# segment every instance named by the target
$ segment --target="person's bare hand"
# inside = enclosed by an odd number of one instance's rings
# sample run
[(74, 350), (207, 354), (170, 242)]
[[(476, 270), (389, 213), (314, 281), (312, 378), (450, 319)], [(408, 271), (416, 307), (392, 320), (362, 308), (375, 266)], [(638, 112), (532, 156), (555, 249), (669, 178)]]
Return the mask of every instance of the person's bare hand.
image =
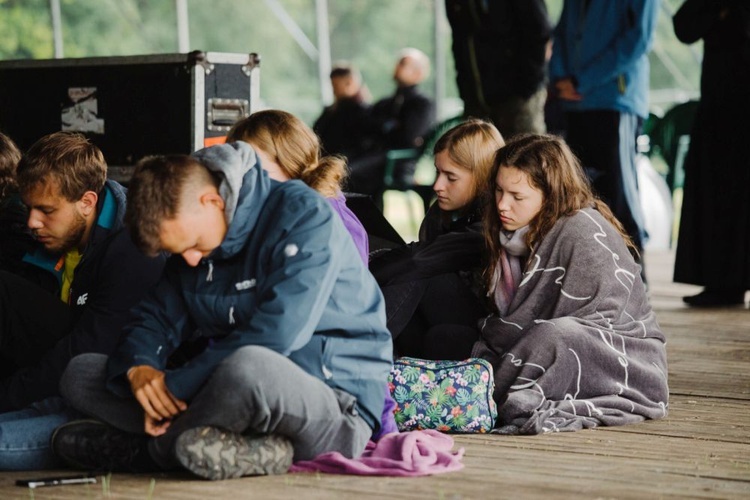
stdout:
[(144, 413), (145, 422), (144, 427), (146, 433), (152, 436), (156, 437), (165, 434), (167, 430), (171, 424), (171, 419), (167, 419), (155, 420), (146, 413)]
[(557, 91), (559, 98), (565, 100), (574, 101), (578, 101), (582, 100), (582, 96), (578, 92), (571, 78), (566, 78), (559, 80), (555, 83), (555, 87)]
[(167, 388), (164, 379), (165, 373), (147, 365), (139, 365), (130, 369), (127, 375), (134, 395), (145, 411), (148, 428), (150, 418), (154, 428), (160, 427), (155, 423), (173, 418), (187, 408), (186, 403), (175, 397)]

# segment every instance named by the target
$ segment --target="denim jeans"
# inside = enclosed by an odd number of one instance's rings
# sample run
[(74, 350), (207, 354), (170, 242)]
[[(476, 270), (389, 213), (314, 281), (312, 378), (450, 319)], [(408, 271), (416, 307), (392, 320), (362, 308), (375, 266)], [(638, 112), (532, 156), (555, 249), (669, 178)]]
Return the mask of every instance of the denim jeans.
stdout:
[[(372, 434), (372, 429), (357, 413), (355, 408), (356, 398), (350, 394), (328, 387), (324, 382), (310, 375), (286, 357), (264, 347), (246, 346), (237, 350), (220, 364), (188, 405), (188, 409), (176, 418), (164, 435), (149, 440), (149, 452), (153, 459), (165, 469), (175, 468), (174, 445), (178, 436), (188, 429), (204, 426), (218, 427), (236, 433), (278, 434), (287, 437), (294, 445), (294, 461), (311, 459), (324, 452), (337, 451), (348, 457), (355, 457), (361, 454)], [(133, 433), (144, 433), (144, 412), (134, 397), (121, 398), (106, 390), (106, 355), (88, 353), (78, 356), (71, 361), (61, 381), (61, 392), (71, 406), (122, 430)]]
[(53, 454), (50, 449), (50, 438), (54, 430), (59, 426), (76, 418), (80, 418), (81, 415), (67, 406), (61, 397), (51, 397), (35, 403), (24, 409), (0, 414), (0, 470), (36, 470), (62, 468), (62, 464)]

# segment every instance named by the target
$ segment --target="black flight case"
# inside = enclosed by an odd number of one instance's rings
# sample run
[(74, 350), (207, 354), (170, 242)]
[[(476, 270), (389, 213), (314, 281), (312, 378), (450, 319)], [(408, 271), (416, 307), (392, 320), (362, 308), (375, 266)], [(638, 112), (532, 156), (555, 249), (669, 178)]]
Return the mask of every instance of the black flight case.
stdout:
[(108, 163), (110, 177), (125, 182), (130, 178), (134, 164), (146, 155), (179, 153), (188, 154), (203, 147), (222, 142), (232, 124), (259, 108), (260, 57), (255, 53), (245, 54), (194, 51), (190, 53), (108, 57), (0, 61), (0, 131), (12, 138), (23, 151), (45, 134), (63, 130), (82, 132), (102, 150)]

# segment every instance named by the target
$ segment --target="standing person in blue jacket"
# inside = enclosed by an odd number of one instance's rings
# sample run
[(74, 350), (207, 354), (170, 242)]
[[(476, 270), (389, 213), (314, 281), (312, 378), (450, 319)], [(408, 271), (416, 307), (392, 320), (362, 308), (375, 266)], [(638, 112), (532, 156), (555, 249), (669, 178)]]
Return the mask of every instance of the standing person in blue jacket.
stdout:
[(58, 284), (54, 294), (19, 276), (0, 271), (0, 411), (7, 412), (0, 415), (0, 470), (17, 469), (41, 469), (59, 466), (49, 449), (49, 440), (54, 428), (73, 417), (73, 412), (65, 406), (59, 394), (58, 383), (69, 360), (78, 354), (92, 352), (107, 354), (113, 352), (131, 308), (157, 280), (163, 268), (164, 258), (148, 258), (135, 247), (123, 223), (126, 201), (126, 190), (117, 183), (106, 179), (107, 168), (102, 152), (80, 134), (60, 132), (40, 138), (22, 158), (17, 168), (18, 191), (28, 210), (28, 225), (39, 244), (36, 251), (25, 256), (24, 261), (50, 271), (50, 282)]
[[(181, 465), (202, 478), (217, 479), (285, 472), (293, 460), (311, 459), (323, 452), (337, 451), (348, 457), (359, 456), (378, 425), (383, 407), (383, 385), (391, 365), (392, 347), (385, 321), (383, 297), (340, 219), (324, 198), (300, 181), (276, 182), (260, 167), (252, 147), (242, 141), (203, 149), (190, 157), (181, 155), (146, 159), (139, 166), (131, 182), (128, 224), (137, 242), (147, 254), (165, 250), (173, 253), (161, 282), (134, 311), (135, 318), (121, 346), (112, 357), (85, 354), (72, 361), (61, 382), (61, 390), (73, 407), (102, 421), (78, 421), (59, 428), (51, 441), (54, 451), (71, 465), (87, 469), (134, 470), (168, 469)], [(167, 370), (166, 359), (180, 344), (199, 335), (212, 339), (207, 348), (183, 366)]]
[(660, 0), (617, 0), (603, 1), (581, 0), (565, 0), (560, 20), (554, 32), (553, 49), (549, 70), (554, 89), (562, 103), (567, 124), (566, 141), (580, 159), (596, 193), (609, 205), (617, 219), (621, 221), (638, 250), (642, 250), (645, 238), (644, 218), (640, 205), (635, 162), (637, 133), (640, 121), (648, 116), (649, 64), (647, 54), (651, 48)]

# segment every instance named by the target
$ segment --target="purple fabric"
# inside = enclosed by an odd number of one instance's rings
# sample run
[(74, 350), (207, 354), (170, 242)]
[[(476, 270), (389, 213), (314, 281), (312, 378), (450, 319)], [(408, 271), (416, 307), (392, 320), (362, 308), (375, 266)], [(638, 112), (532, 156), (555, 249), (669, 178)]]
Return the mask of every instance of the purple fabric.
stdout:
[[(348, 207), (346, 204), (346, 199), (343, 193), (339, 192), (335, 198), (327, 198), (333, 209), (339, 216), (350, 234), (365, 265), (368, 266), (369, 248), (368, 235), (362, 223)], [(381, 419), (381, 428), (373, 435), (372, 440), (377, 441), (383, 436), (390, 433), (398, 432), (393, 412), (396, 405), (390, 394), (389, 388), (385, 384), (385, 403)]]
[(374, 441), (378, 441), (385, 435), (399, 432), (397, 426), (395, 419), (394, 412), (396, 404), (391, 395), (388, 385), (385, 385), (385, 403), (381, 418), (381, 427), (377, 432), (373, 434), (372, 439)]
[(346, 458), (338, 452), (325, 453), (312, 460), (298, 462), (292, 465), (290, 472), (312, 472), (317, 471), (329, 473), (375, 476), (391, 476), (414, 477), (456, 471), (463, 468), (462, 458), (464, 453), (464, 448), (452, 452), (454, 442), (452, 437), (434, 430), (423, 430), (403, 433), (395, 433), (386, 435), (377, 443), (370, 441), (360, 458), (353, 459)]
[(369, 255), (369, 244), (367, 232), (361, 222), (352, 211), (348, 208), (344, 194), (339, 192), (336, 197), (327, 199), (336, 213), (338, 214), (350, 234), (365, 265), (368, 265)]

